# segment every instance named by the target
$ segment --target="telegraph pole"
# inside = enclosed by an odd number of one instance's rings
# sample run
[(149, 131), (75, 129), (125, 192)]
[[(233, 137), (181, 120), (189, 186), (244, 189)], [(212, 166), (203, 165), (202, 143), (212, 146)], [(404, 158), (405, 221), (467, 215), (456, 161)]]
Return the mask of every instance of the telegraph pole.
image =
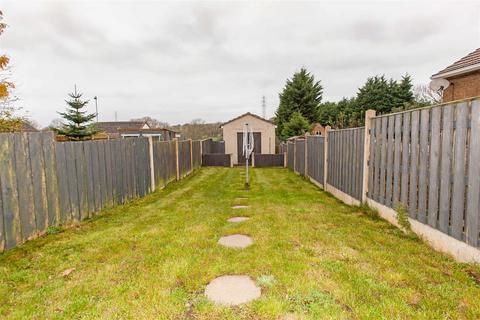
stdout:
[(265, 120), (266, 118), (266, 99), (264, 95), (262, 97), (262, 115)]

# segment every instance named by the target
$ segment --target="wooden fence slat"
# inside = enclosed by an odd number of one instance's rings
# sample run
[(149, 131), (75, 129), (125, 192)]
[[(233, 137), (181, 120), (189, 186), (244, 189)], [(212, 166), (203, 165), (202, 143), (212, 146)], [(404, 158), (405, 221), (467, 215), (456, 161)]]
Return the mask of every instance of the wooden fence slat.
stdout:
[(465, 187), (465, 154), (467, 134), (467, 128), (468, 108), (466, 103), (459, 103), (456, 107), (456, 122), (454, 148), (454, 157), (452, 201), (451, 228), (451, 235), (459, 240), (463, 240), (463, 233), (464, 221), (463, 217), (464, 213)]
[(87, 182), (88, 176), (86, 168), (86, 161), (84, 153), (84, 142), (75, 142), (73, 144), (75, 152), (76, 170), (76, 179), (78, 194), (79, 207), (80, 219), (78, 220), (83, 220), (89, 217), (88, 200), (88, 195)]
[(411, 114), (411, 133), (410, 156), (410, 162), (409, 197), (408, 205), (410, 217), (415, 218), (417, 217), (418, 209), (418, 174), (419, 140), (419, 118), (420, 114), (419, 111), (413, 111)]
[(74, 144), (77, 142), (65, 142), (65, 154), (67, 174), (69, 192), (71, 209), (71, 218), (76, 222), (80, 221), (80, 215), (79, 202), (77, 182), (76, 173), (76, 168), (75, 157)]
[(375, 162), (374, 164), (375, 151), (376, 137), (375, 131), (376, 133), (376, 119), (369, 119), (370, 123), (370, 133), (366, 132), (364, 133), (366, 134), (370, 134), (370, 146), (368, 162), (368, 178), (368, 189), (367, 196), (372, 199), (373, 199), (375, 183), (374, 185)]
[(4, 226), (5, 249), (9, 249), (14, 247), (21, 242), (22, 238), (20, 224), (20, 215), (18, 203), (17, 182), (15, 177), (14, 148), (13, 136), (6, 134), (0, 134), (0, 175), (4, 222)]
[(480, 100), (472, 101), (471, 108), (471, 124), (469, 152), (468, 186), (466, 216), (465, 226), (466, 242), (474, 247), (478, 246), (479, 230), (479, 225), (480, 221), (479, 217), (480, 211), (479, 203), (480, 195), (480, 120)]
[(34, 201), (32, 201), (33, 195), (33, 187), (30, 162), (29, 159), (27, 133), (17, 133), (13, 134), (14, 144), (14, 172), (16, 180), (18, 198), (18, 202), (20, 218), (20, 225), (22, 237), (22, 241), (26, 241), (31, 237), (36, 234), (36, 227)]
[(429, 168), (428, 172), (429, 176), (428, 183), (428, 215), (427, 220), (429, 225), (435, 228), (437, 227), (438, 211), (439, 180), (440, 140), (441, 113), (442, 111), (441, 107), (436, 107), (431, 110), (431, 137), (429, 155)]
[(454, 105), (447, 105), (443, 108), (442, 131), (441, 153), (440, 184), (440, 191), (438, 227), (441, 232), (448, 233), (449, 229), (449, 222), (451, 198), (451, 184), (453, 152), (453, 145), (452, 147), (453, 139)]
[(61, 193), (59, 190), (59, 184), (57, 176), (56, 147), (56, 143), (54, 140), (54, 136), (53, 132), (48, 132), (41, 135), (43, 150), (43, 154), (45, 173), (46, 190), (47, 196), (48, 218), (47, 226), (53, 226), (59, 224), (61, 220), (60, 215), (60, 203), (59, 197)]
[(71, 211), (70, 194), (69, 190), (67, 173), (66, 162), (66, 143), (62, 142), (55, 145), (56, 155), (56, 166), (57, 170), (56, 175), (58, 180), (59, 200), (60, 217), (59, 222), (60, 224), (64, 224), (71, 220)]
[(94, 183), (93, 188), (94, 186), (93, 192), (94, 190), (93, 196), (95, 208), (95, 212), (99, 212), (102, 208), (101, 199), (100, 173), (99, 162), (99, 157), (98, 146), (96, 141), (92, 141), (91, 147), (92, 167), (93, 177)]
[(106, 162), (105, 160), (106, 156), (105, 145), (104, 141), (99, 141), (95, 142), (97, 143), (99, 159), (99, 170), (100, 176), (99, 183), (100, 181), (101, 199), (101, 204), (102, 208), (106, 208), (108, 205), (108, 191), (107, 187), (106, 166)]
[(429, 135), (430, 127), (429, 123), (430, 113), (430, 109), (422, 109), (420, 113), (420, 140), (419, 151), (420, 149), (419, 158), (419, 169), (418, 192), (418, 213), (417, 218), (420, 222), (424, 223), (426, 222), (427, 208), (427, 196), (428, 182), (427, 178), (428, 170), (428, 163)]
[(43, 156), (42, 133), (36, 132), (28, 133), (29, 158), (31, 169), (31, 178), (33, 186), (33, 200), (35, 211), (36, 230), (41, 233), (44, 232), (49, 225), (48, 213), (47, 194), (45, 167), (45, 162)]
[(84, 143), (84, 152), (86, 164), (85, 166), (87, 178), (87, 194), (88, 216), (92, 217), (96, 211), (94, 194), (95, 192), (95, 188), (94, 186), (95, 182), (93, 168), (93, 164), (95, 160), (92, 155), (92, 145), (95, 143), (92, 141), (88, 141)]
[(114, 202), (113, 193), (113, 172), (111, 154), (111, 149), (110, 147), (111, 145), (109, 140), (105, 140), (107, 141), (104, 141), (105, 157), (106, 182), (106, 190), (107, 206), (113, 206)]
[(375, 118), (375, 145), (374, 168), (374, 184), (373, 191), (374, 191), (372, 199), (377, 200), (375, 201), (380, 202), (380, 176), (381, 168), (380, 170), (381, 148), (381, 142), (382, 122), (382, 118)]
[(386, 175), (387, 153), (387, 139), (388, 121), (388, 117), (382, 117), (382, 121), (381, 144), (381, 149), (380, 172), (380, 189), (379, 200), (381, 204), (386, 204), (386, 199), (385, 195), (386, 187)]
[(395, 125), (394, 120), (394, 116), (388, 116), (387, 147), (387, 153), (386, 176), (386, 180), (385, 201), (385, 205), (392, 207), (392, 198), (393, 176), (393, 157), (394, 131)]
[(401, 172), (400, 166), (402, 153), (401, 147), (402, 145), (401, 137), (402, 131), (402, 114), (398, 114), (394, 116), (395, 129), (394, 127), (394, 153), (393, 158), (394, 156), (393, 163), (393, 188), (392, 207), (395, 208), (397, 207), (400, 201)]
[(408, 196), (409, 176), (409, 172), (410, 168), (409, 164), (410, 152), (410, 133), (411, 129), (410, 124), (410, 119), (411, 113), (409, 112), (403, 114), (402, 140), (402, 147), (401, 170), (401, 182), (400, 201), (404, 206), (408, 207)]

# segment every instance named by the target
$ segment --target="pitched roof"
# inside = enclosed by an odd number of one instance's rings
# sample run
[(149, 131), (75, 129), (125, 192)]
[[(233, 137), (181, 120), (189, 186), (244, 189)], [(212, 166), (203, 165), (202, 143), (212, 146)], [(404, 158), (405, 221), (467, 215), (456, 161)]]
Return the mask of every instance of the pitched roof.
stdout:
[(23, 121), (19, 131), (24, 132), (38, 132), (39, 130), (34, 127), (29, 123), (25, 121)]
[(121, 133), (133, 132), (144, 133), (160, 133), (165, 132), (180, 133), (166, 128), (151, 128), (145, 129), (139, 128), (141, 129), (135, 128), (120, 128), (117, 130)]
[(448, 66), (444, 69), (431, 76), (432, 79), (437, 78), (447, 77), (465, 73), (480, 69), (480, 47), (474, 51), (470, 53), (466, 56)]
[(271, 124), (274, 125), (275, 125), (272, 121), (265, 119), (264, 118), (257, 115), (253, 114), (249, 112), (247, 112), (226, 122), (221, 125), (221, 127), (225, 125), (241, 118), (247, 116), (251, 116), (258, 119)]
[(147, 123), (143, 121), (113, 121), (111, 122), (97, 122), (96, 124), (96, 128), (101, 131), (107, 132), (108, 133), (119, 133), (121, 129), (129, 129), (140, 130)]

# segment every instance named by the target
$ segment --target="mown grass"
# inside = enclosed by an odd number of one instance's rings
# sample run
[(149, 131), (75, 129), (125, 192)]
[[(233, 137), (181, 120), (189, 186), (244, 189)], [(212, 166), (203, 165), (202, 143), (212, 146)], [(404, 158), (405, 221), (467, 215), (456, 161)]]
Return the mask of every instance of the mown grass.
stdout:
[[(20, 319), (276, 319), (293, 314), (299, 319), (480, 319), (480, 267), (456, 263), (448, 257), (435, 252), (415, 237), (405, 234), (378, 218), (370, 211), (345, 205), (293, 173), (283, 169), (253, 169), (251, 191), (243, 191), (243, 169), (203, 168), (194, 175), (153, 194), (124, 206), (109, 210), (96, 218), (63, 231), (58, 230), (43, 238), (32, 241), (0, 256), (0, 318)], [(257, 280), (262, 287), (262, 298), (249, 304), (231, 308), (215, 306), (203, 296), (204, 287), (215, 277), (229, 274), (246, 274)], [(220, 247), (216, 242), (221, 235), (241, 233), (253, 236), (254, 244), (245, 250), (233, 250)], [(225, 219), (240, 214), (252, 217), (249, 221), (238, 224), (227, 223)], [(231, 205), (248, 203), (249, 209), (232, 210)], [(76, 269), (66, 277), (60, 274), (71, 267)]]

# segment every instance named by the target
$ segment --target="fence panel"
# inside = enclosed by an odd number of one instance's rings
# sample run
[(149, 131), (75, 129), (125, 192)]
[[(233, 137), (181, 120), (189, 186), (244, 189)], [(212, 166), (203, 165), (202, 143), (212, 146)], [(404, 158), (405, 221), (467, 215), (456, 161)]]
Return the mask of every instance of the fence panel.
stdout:
[(358, 200), (361, 200), (363, 187), (363, 170), (364, 138), (365, 128), (358, 128), (329, 131), (328, 150), (328, 168), (327, 183), (332, 186)]
[[(400, 194), (398, 202), (408, 207), (410, 217), (450, 235), (473, 246), (479, 246), (480, 184), (478, 177), (480, 173), (480, 99), (471, 101), (447, 104), (419, 110), (408, 111), (394, 115), (395, 121), (390, 121), (391, 116), (378, 116), (371, 121), (375, 129), (372, 134), (372, 143), (380, 144), (382, 148), (371, 148), (370, 161), (374, 162), (374, 171), (376, 167), (376, 159), (380, 159), (383, 164), (389, 150), (382, 141), (387, 131), (388, 144), (390, 141), (390, 132), (394, 131), (393, 140), (394, 149), (393, 156), (393, 164), (387, 160), (383, 169), (385, 173), (392, 167), (393, 175), (393, 202), (389, 202), (387, 198), (377, 197), (376, 187), (368, 197), (394, 209)], [(368, 183), (375, 185), (377, 177), (375, 170), (372, 180)], [(382, 134), (378, 137), (378, 125), (382, 123)], [(388, 190), (390, 181), (387, 176), (385, 189)]]
[(325, 139), (321, 136), (314, 135), (310, 136), (307, 136), (307, 172), (308, 176), (317, 182), (323, 185), (324, 181), (324, 143)]
[(202, 160), (201, 151), (201, 141), (199, 140), (194, 140), (196, 141), (192, 141), (192, 150), (193, 168), (195, 169), (201, 166), (201, 158)]
[(184, 177), (185, 176), (191, 171), (190, 150), (190, 142), (191, 141), (188, 140), (184, 141), (179, 141), (178, 143), (178, 147), (179, 167), (180, 177)]
[(230, 167), (231, 165), (231, 154), (220, 154), (216, 153), (214, 154), (203, 154), (202, 157), (202, 166), (215, 166)]
[(289, 141), (287, 144), (287, 167), (292, 170), (294, 170), (294, 160), (295, 156), (294, 151), (295, 150), (294, 143)]
[(254, 166), (257, 167), (283, 167), (284, 165), (284, 154), (254, 154)]
[(305, 175), (305, 139), (299, 139), (295, 141), (295, 172), (296, 172), (302, 175)]
[(214, 153), (224, 154), (225, 152), (225, 146), (224, 141), (213, 141), (212, 139), (202, 140), (202, 153), (205, 154), (216, 154)]

